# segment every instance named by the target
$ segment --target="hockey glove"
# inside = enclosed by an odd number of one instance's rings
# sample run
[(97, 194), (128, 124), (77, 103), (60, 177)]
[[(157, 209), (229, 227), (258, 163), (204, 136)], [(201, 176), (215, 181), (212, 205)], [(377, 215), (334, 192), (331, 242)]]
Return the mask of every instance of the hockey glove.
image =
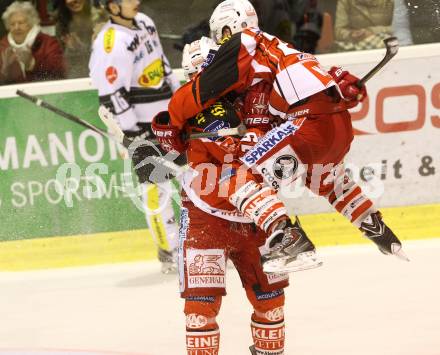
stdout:
[(340, 67), (332, 67), (329, 72), (329, 73), (333, 78), (338, 85), (341, 92), (343, 96), (349, 105), (350, 108), (356, 106), (360, 102), (361, 102), (367, 97), (367, 93), (365, 85), (358, 87), (359, 78), (349, 73), (348, 71), (344, 70)]
[(159, 146), (155, 146), (149, 139), (154, 136), (151, 127), (151, 123), (146, 123), (138, 122), (137, 125), (140, 129), (137, 131), (124, 131), (125, 137), (132, 142), (128, 148), (128, 154), (132, 161), (133, 166), (140, 183), (160, 183), (171, 179), (177, 175), (179, 171), (175, 167), (174, 163), (181, 167), (186, 163), (184, 155), (176, 156), (176, 154), (167, 154)]
[(257, 128), (264, 132), (268, 131), (272, 128), (271, 123), (271, 116), (269, 112), (269, 97), (271, 89), (270, 85), (264, 82), (261, 82), (253, 86), (248, 90), (243, 99), (242, 113), (245, 125), (249, 128)]
[(176, 126), (171, 125), (170, 120), (170, 116), (168, 111), (164, 111), (159, 113), (153, 118), (152, 125), (152, 130), (156, 137), (159, 142), (162, 149), (167, 152), (174, 151), (181, 153), (185, 151), (188, 147), (188, 143), (186, 139), (186, 134)]

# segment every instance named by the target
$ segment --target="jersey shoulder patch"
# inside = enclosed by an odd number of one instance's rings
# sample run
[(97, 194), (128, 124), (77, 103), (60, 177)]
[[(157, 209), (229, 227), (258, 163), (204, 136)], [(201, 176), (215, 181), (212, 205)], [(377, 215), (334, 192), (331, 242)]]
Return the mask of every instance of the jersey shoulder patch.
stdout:
[(113, 50), (115, 45), (116, 39), (116, 31), (114, 27), (110, 26), (105, 29), (103, 29), (102, 44), (105, 52), (110, 54)]
[(110, 24), (101, 30), (101, 32), (96, 39), (94, 44), (94, 48), (98, 48), (98, 50), (104, 53), (112, 56), (117, 55), (121, 52), (125, 57), (130, 52), (129, 48), (130, 48), (131, 43), (135, 42), (135, 31), (132, 35), (130, 30), (124, 31), (117, 27)]

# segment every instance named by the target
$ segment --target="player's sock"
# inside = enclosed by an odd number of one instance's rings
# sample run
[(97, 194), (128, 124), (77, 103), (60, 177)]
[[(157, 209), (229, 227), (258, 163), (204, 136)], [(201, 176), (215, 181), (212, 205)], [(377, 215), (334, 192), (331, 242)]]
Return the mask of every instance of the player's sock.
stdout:
[(252, 353), (256, 355), (284, 355), (285, 329), (284, 320), (277, 323), (268, 324), (252, 320), (251, 325), (252, 336), (254, 343), (253, 347), (250, 348)]
[(187, 298), (185, 302), (185, 307), (184, 311), (186, 316), (186, 335), (187, 355), (218, 355), (220, 342), (220, 333), (216, 318), (220, 309), (222, 297), (220, 296), (212, 296), (196, 297)]
[(266, 185), (258, 183), (254, 181), (249, 181), (241, 187), (229, 197), (230, 203), (236, 207), (241, 212), (249, 218), (253, 220), (256, 225), (264, 231), (270, 233), (272, 232), (274, 226), (282, 220), (288, 220), (289, 218), (284, 203), (280, 200), (278, 198), (275, 190)]
[(270, 235), (266, 241), (266, 250), (262, 255), (261, 261), (263, 265), (263, 270), (268, 273), (292, 272), (310, 269), (322, 265), (322, 262), (317, 258), (314, 245), (307, 236), (300, 226), (298, 219), (292, 224), (286, 210), (284, 203), (276, 196), (276, 191), (266, 185), (258, 183), (254, 181), (250, 181), (245, 184), (233, 194), (229, 198), (230, 202), (240, 211), (254, 221), (255, 224)]
[(353, 181), (349, 177), (345, 176), (343, 182), (343, 188), (339, 188), (340, 193), (335, 193), (338, 189), (333, 186), (333, 191), (327, 195), (327, 199), (337, 211), (350, 220), (351, 223), (362, 231), (365, 236), (376, 244), (381, 252), (385, 254), (395, 255), (401, 259), (410, 261), (403, 251), (401, 242), (382, 220), (381, 214), (374, 206), (372, 201), (364, 195), (360, 187)]
[(220, 337), (220, 332), (218, 328), (213, 330), (202, 330), (198, 331), (186, 330), (186, 337), (187, 355), (218, 355), (219, 351)]
[(363, 194), (361, 188), (354, 182), (345, 180), (344, 188), (339, 191), (336, 187), (326, 196), (329, 202), (336, 210), (350, 221), (354, 225), (359, 228), (363, 219), (372, 212), (376, 211), (371, 200)]

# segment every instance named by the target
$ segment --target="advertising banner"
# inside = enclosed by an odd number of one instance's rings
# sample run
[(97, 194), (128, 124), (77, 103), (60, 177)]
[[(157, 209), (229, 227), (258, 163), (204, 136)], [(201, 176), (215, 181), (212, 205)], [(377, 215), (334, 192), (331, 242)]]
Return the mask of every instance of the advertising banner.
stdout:
[[(136, 187), (136, 179), (132, 179), (131, 170), (124, 168), (124, 163), (115, 143), (97, 134), (18, 97), (0, 99), (1, 124), (0, 135), (0, 225), (0, 241), (27, 238), (73, 235), (146, 228), (143, 214), (133, 206), (124, 186), (129, 183)], [(98, 101), (96, 92), (91, 90), (44, 95), (41, 98), (99, 127), (104, 127), (97, 116)]]
[[(440, 63), (439, 58), (440, 50), (438, 45), (403, 47), (397, 56), (380, 72), (367, 83), (369, 98), (351, 112), (355, 136), (351, 149), (345, 160), (348, 171), (370, 197), (381, 207), (401, 206), (440, 203)], [(352, 53), (323, 56), (320, 61), (326, 68), (338, 63), (360, 77), (368, 72), (381, 58), (384, 51), (367, 51), (363, 57), (361, 53)], [(290, 207), (298, 213), (314, 213), (332, 211), (327, 202), (305, 191), (299, 198), (288, 202)]]

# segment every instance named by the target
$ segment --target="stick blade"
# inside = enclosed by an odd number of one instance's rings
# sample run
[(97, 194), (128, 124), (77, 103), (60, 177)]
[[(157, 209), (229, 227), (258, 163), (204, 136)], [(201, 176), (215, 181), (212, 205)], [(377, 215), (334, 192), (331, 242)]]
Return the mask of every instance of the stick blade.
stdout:
[(393, 56), (398, 53), (399, 47), (399, 43), (397, 37), (389, 37), (383, 40), (388, 53)]
[(109, 109), (102, 105), (101, 105), (98, 110), (98, 115), (104, 124), (105, 124), (109, 131), (116, 139), (119, 143), (123, 144), (124, 140), (124, 134), (120, 127), (118, 125), (116, 121), (114, 120), (113, 115)]
[(98, 114), (101, 119), (113, 119), (112, 114), (109, 109), (102, 105), (100, 105), (98, 109)]

